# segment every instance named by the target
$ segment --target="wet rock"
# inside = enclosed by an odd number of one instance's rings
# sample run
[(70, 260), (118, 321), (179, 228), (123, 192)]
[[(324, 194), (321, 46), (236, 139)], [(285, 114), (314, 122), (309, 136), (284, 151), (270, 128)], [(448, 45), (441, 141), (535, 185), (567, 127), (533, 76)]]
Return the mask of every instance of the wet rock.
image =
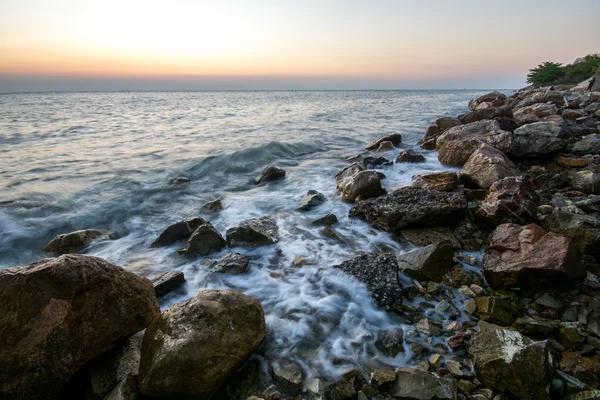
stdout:
[(366, 199), (380, 196), (386, 193), (386, 191), (381, 184), (381, 177), (375, 170), (364, 170), (357, 173), (346, 179), (339, 185), (339, 189), (342, 193), (342, 200), (353, 202), (358, 197)]
[(346, 180), (347, 180), (357, 173), (366, 170), (363, 166), (355, 162), (345, 167), (335, 175), (335, 178), (338, 190), (341, 190)]
[(266, 182), (280, 180), (285, 179), (286, 171), (276, 166), (266, 166), (263, 170), (260, 176), (255, 181), (256, 185)]
[(496, 107), (504, 105), (507, 99), (507, 96), (497, 91), (493, 91), (482, 96), (469, 102), (469, 106), (471, 109), (475, 109), (483, 103), (490, 103), (490, 105)]
[(437, 139), (441, 133), (440, 128), (436, 125), (432, 125), (428, 127), (424, 136), (417, 144), (423, 149), (428, 150), (436, 150), (436, 143)]
[(324, 195), (315, 190), (309, 190), (303, 198), (298, 206), (298, 210), (305, 211), (309, 210), (322, 204), (327, 200)]
[(45, 245), (42, 251), (51, 253), (60, 254), (75, 253), (90, 245), (93, 241), (107, 240), (111, 239), (110, 235), (101, 230), (91, 229), (85, 229), (59, 235), (52, 239), (49, 243)]
[(573, 189), (581, 191), (587, 194), (600, 194), (600, 172), (593, 170), (582, 170), (574, 172), (571, 176), (570, 182)]
[(325, 395), (325, 399), (330, 400), (350, 400), (356, 397), (357, 392), (354, 388), (353, 384), (344, 379), (341, 379), (330, 384), (326, 386), (324, 391)]
[(557, 341), (566, 349), (576, 350), (582, 344), (584, 339), (582, 337), (577, 323), (569, 322), (563, 322), (558, 324), (557, 333), (556, 335)]
[(378, 149), (383, 142), (390, 142), (393, 146), (397, 146), (401, 144), (402, 142), (402, 135), (400, 134), (392, 134), (385, 136), (381, 137), (368, 145), (364, 148), (367, 150), (374, 150)]
[(221, 200), (219, 199), (215, 199), (217, 200), (210, 201), (206, 203), (202, 206), (200, 210), (201, 212), (210, 213), (216, 213), (223, 210), (223, 206)]
[(399, 189), (390, 194), (373, 199), (362, 200), (356, 203), (349, 212), (349, 217), (357, 217), (367, 221), (378, 228), (393, 232), (398, 232), (403, 229), (411, 227), (436, 226), (453, 223), (467, 212), (466, 199), (462, 193), (451, 193), (408, 187)]
[(600, 220), (591, 216), (557, 211), (544, 217), (542, 221), (542, 226), (546, 229), (555, 233), (563, 235), (571, 238), (582, 254), (588, 254), (596, 257), (600, 257)]
[(532, 222), (537, 222), (537, 208), (540, 198), (527, 178), (520, 177), (508, 177), (497, 181), (491, 186), (486, 197), (477, 210), (476, 215), (495, 224), (499, 224), (509, 222), (520, 224), (526, 224)]
[(231, 247), (240, 246), (257, 246), (268, 245), (276, 243), (279, 241), (279, 236), (278, 227), (273, 217), (271, 216), (264, 216), (264, 217), (249, 219), (242, 222), (238, 226), (227, 230), (226, 235), (227, 244)]
[(301, 367), (297, 364), (292, 362), (276, 362), (278, 363), (273, 363), (271, 367), (274, 381), (282, 389), (284, 393), (295, 395), (302, 389), (303, 372)]
[(137, 400), (139, 397), (139, 391), (137, 381), (133, 375), (128, 375), (125, 379), (118, 383), (116, 387), (103, 399), (105, 400)]
[(460, 249), (460, 243), (450, 229), (443, 227), (433, 227), (432, 228), (402, 229), (400, 232), (401, 236), (408, 241), (419, 246), (425, 246), (437, 243), (444, 240), (449, 240), (455, 249)]
[(63, 386), (80, 367), (113, 347), (118, 339), (128, 337), (145, 328), (160, 311), (151, 282), (100, 258), (80, 255), (64, 255), (57, 258), (44, 259), (26, 267), (7, 268), (0, 272), (0, 339), (3, 344), (0, 348), (0, 397), (4, 399), (40, 399), (55, 398)]
[(583, 158), (563, 157), (558, 157), (557, 162), (560, 166), (572, 168), (578, 168), (585, 167), (589, 164), (588, 160), (587, 160)]
[(499, 297), (493, 296), (486, 296), (482, 297), (478, 297), (474, 300), (477, 306), (477, 311), (481, 316), (484, 321), (485, 321), (503, 326), (511, 325), (520, 315), (520, 308), (513, 303), (513, 304)]
[(460, 175), (460, 179), (477, 187), (487, 189), (497, 181), (501, 179), (513, 176), (519, 176), (521, 173), (509, 159), (500, 151), (488, 145), (483, 145), (471, 155), (461, 170)]
[(564, 143), (562, 130), (560, 126), (553, 122), (538, 122), (524, 125), (514, 131), (514, 137), (515, 143), (511, 155), (518, 158), (527, 157), (532, 157), (547, 156), (564, 148)]
[(395, 161), (397, 163), (418, 163), (425, 162), (425, 157), (421, 154), (416, 152), (411, 149), (407, 149), (407, 150), (402, 151), (398, 156)]
[(317, 378), (313, 378), (308, 382), (307, 386), (308, 400), (323, 400), (324, 396), (325, 386), (321, 380)]
[(359, 281), (364, 283), (378, 306), (388, 310), (402, 311), (402, 290), (398, 278), (398, 264), (396, 258), (393, 254), (371, 254), (363, 254), (333, 267), (353, 276)]
[(455, 126), (462, 125), (462, 123), (459, 119), (450, 117), (444, 117), (436, 120), (436, 124), (442, 132), (443, 131), (444, 131), (451, 128)]
[(471, 284), (472, 280), (466, 271), (459, 265), (455, 265), (454, 267), (443, 276), (443, 281), (449, 286), (456, 288)]
[(588, 135), (584, 137), (579, 141), (574, 144), (573, 148), (573, 152), (577, 154), (585, 155), (590, 154), (600, 154), (600, 134), (591, 134), (593, 135)]
[(201, 225), (192, 233), (185, 246), (178, 250), (178, 254), (191, 256), (200, 255), (206, 255), (210, 253), (219, 251), (226, 246), (226, 242), (222, 235), (208, 222)]
[(212, 272), (219, 273), (239, 274), (244, 273), (248, 269), (249, 263), (249, 259), (246, 255), (238, 253), (230, 253), (223, 257), (215, 266)]
[(390, 161), (383, 157), (366, 157), (362, 160), (362, 164), (365, 169), (371, 169), (380, 168), (383, 166), (391, 165), (394, 163)]
[(567, 395), (562, 398), (564, 400), (597, 400), (600, 396), (600, 390), (585, 390), (583, 391)]
[(183, 185), (187, 184), (191, 182), (191, 179), (187, 177), (174, 177), (176, 178), (172, 178), (169, 180), (169, 184), (174, 185)]
[(263, 311), (259, 301), (234, 290), (204, 290), (186, 302), (173, 305), (154, 319), (147, 329), (143, 340), (139, 374), (140, 390), (144, 395), (157, 396), (209, 398), (230, 377), (239, 369), (258, 348), (266, 335), (266, 328)]
[(422, 318), (424, 319), (419, 320), (416, 325), (416, 329), (421, 333), (426, 336), (433, 336), (435, 337), (440, 335), (441, 329), (437, 326), (430, 320), (426, 318)]
[(319, 231), (322, 235), (328, 238), (336, 241), (340, 243), (344, 243), (344, 240), (339, 236), (335, 230), (329, 226), (326, 226)]
[(453, 261), (454, 249), (450, 241), (442, 241), (435, 244), (403, 254), (398, 257), (398, 267), (401, 272), (417, 280), (429, 280), (437, 282), (441, 281), (443, 276), (453, 265)]
[(459, 182), (458, 175), (454, 172), (434, 172), (432, 173), (422, 174), (413, 176), (412, 181), (412, 186), (424, 189), (427, 189), (443, 191), (450, 191), (456, 188)]
[(333, 225), (334, 224), (338, 222), (338, 219), (336, 215), (332, 214), (328, 214), (312, 222), (313, 225), (322, 226), (322, 225), (327, 226)]
[(176, 222), (166, 228), (150, 246), (153, 247), (168, 246), (182, 240), (187, 240), (198, 227), (206, 222), (205, 220), (199, 217), (191, 217)]
[(396, 399), (439, 400), (455, 400), (457, 395), (457, 389), (455, 380), (444, 378), (439, 378), (431, 373), (406, 367), (398, 369), (395, 381), (388, 393)]
[(469, 353), (474, 365), (477, 377), (486, 387), (496, 391), (507, 391), (521, 399), (529, 399), (533, 400), (549, 398), (548, 389), (552, 376), (552, 368), (549, 358), (547, 342), (535, 342), (516, 331), (510, 330), (485, 322), (479, 322), (480, 330), (475, 336), (469, 348)]
[(518, 318), (513, 324), (513, 328), (525, 335), (534, 338), (538, 338), (543, 339), (551, 335), (556, 328), (557, 324), (553, 321), (541, 318), (526, 317), (524, 318)]
[(403, 346), (403, 341), (404, 333), (401, 327), (394, 328), (390, 328), (379, 332), (378, 337), (376, 344), (379, 349), (391, 357), (395, 357), (399, 353), (404, 351)]
[(485, 251), (483, 259), (484, 275), (488, 283), (497, 289), (543, 285), (548, 283), (563, 282), (569, 279), (577, 279), (585, 277), (585, 269), (580, 260), (579, 253), (569, 238), (546, 231), (537, 225), (531, 224), (523, 227), (515, 224), (505, 224), (498, 226), (489, 238), (489, 246)]
[(183, 272), (179, 271), (171, 271), (162, 273), (151, 279), (154, 289), (156, 296), (161, 296), (166, 294), (178, 288), (183, 285), (186, 281)]
[(597, 356), (585, 357), (577, 353), (571, 352), (565, 352), (561, 354), (560, 369), (584, 383), (594, 388), (600, 388), (600, 361)]
[(457, 126), (456, 126), (445, 131), (437, 138), (436, 144), (436, 148), (439, 149), (447, 142), (458, 140), (463, 140), (474, 137), (477, 138), (490, 132), (502, 130), (499, 123), (494, 120), (485, 120)]
[(395, 381), (396, 377), (396, 372), (392, 370), (376, 370), (372, 372), (370, 381), (372, 388), (379, 389), (382, 385), (389, 384)]
[(396, 150), (392, 142), (388, 141), (385, 141), (381, 142), (376, 151), (379, 152), (383, 152)]

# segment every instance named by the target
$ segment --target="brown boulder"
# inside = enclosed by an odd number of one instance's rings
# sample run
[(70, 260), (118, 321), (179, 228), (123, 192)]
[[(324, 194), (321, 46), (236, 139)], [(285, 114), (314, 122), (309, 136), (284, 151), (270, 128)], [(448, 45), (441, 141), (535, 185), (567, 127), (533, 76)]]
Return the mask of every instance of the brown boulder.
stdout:
[(530, 182), (526, 179), (522, 177), (508, 177), (495, 182), (490, 188), (486, 197), (477, 210), (476, 216), (497, 224), (509, 222), (520, 224), (526, 224), (532, 222), (537, 222), (537, 208), (539, 201), (539, 197)]
[(542, 285), (547, 283), (564, 282), (565, 280), (583, 278), (586, 274), (585, 268), (581, 262), (579, 252), (575, 246), (569, 238), (549, 232), (534, 223), (524, 226), (513, 224), (504, 224), (499, 226), (489, 235), (489, 245), (483, 257), (484, 275), (489, 284), (497, 289)]
[(455, 118), (448, 117), (444, 117), (436, 120), (436, 124), (442, 132), (443, 131), (444, 131), (455, 126), (462, 125), (462, 123), (459, 119)]
[(488, 145), (481, 145), (469, 158), (461, 170), (460, 175), (460, 179), (468, 183), (484, 189), (486, 189), (493, 185), (496, 181), (507, 177), (520, 175), (520, 171), (515, 166), (510, 159), (508, 159), (504, 153)]
[(459, 182), (458, 175), (454, 172), (435, 172), (431, 173), (412, 176), (412, 186), (415, 187), (426, 189), (445, 191), (450, 191), (456, 188)]
[(425, 162), (425, 158), (422, 154), (418, 153), (417, 153), (411, 149), (407, 149), (407, 150), (402, 151), (398, 156), (395, 161), (397, 163), (416, 163)]
[(587, 159), (582, 158), (564, 157), (562, 156), (558, 158), (557, 163), (561, 166), (566, 167), (577, 168), (586, 167), (589, 163)]
[(370, 198), (380, 196), (386, 193), (385, 189), (381, 186), (381, 177), (375, 170), (365, 170), (357, 173), (343, 181), (340, 185), (340, 190), (342, 193), (342, 200), (353, 202), (357, 197), (366, 198)]
[(594, 356), (590, 357), (586, 357), (574, 352), (563, 352), (561, 356), (560, 369), (570, 375), (576, 378), (582, 382), (595, 388), (600, 388), (600, 359)]
[(260, 177), (259, 177), (254, 181), (257, 185), (265, 182), (278, 180), (285, 179), (286, 171), (276, 166), (268, 166), (263, 169)]
[(199, 217), (191, 217), (176, 222), (167, 227), (150, 246), (151, 247), (167, 246), (182, 240), (187, 240), (191, 235), (195, 229), (206, 222), (205, 220)]
[(402, 142), (402, 135), (400, 134), (390, 134), (392, 135), (387, 135), (382, 137), (378, 139), (366, 146), (365, 147), (366, 150), (374, 150), (378, 149), (383, 142), (391, 142), (392, 146), (397, 146), (401, 144)]
[(57, 258), (44, 259), (29, 266), (9, 268), (0, 272), (0, 347), (0, 399), (46, 399), (56, 397), (62, 387), (81, 366), (113, 347), (119, 339), (129, 337), (145, 328), (159, 312), (158, 306), (152, 283), (100, 258), (81, 255), (64, 255)]
[(573, 121), (577, 120), (577, 119), (585, 116), (585, 111), (581, 109), (566, 109), (562, 112), (562, 116), (565, 120), (569, 120)]
[(480, 104), (485, 103), (491, 103), (491, 107), (492, 106), (496, 107), (504, 105), (507, 99), (507, 96), (497, 91), (493, 91), (482, 96), (469, 102), (469, 108), (473, 109), (477, 108)]
[(445, 142), (464, 139), (474, 136), (479, 136), (494, 131), (502, 131), (500, 124), (494, 120), (484, 120), (467, 124), (456, 126), (445, 131), (437, 137), (436, 148), (441, 148)]
[(482, 144), (486, 144), (499, 150), (505, 153), (509, 152), (512, 148), (514, 144), (513, 134), (509, 131), (492, 131), (484, 134), (470, 135), (462, 139), (458, 139), (446, 142), (439, 148), (438, 159), (442, 164), (449, 165), (461, 166), (465, 164), (469, 158)]
[(219, 251), (226, 246), (226, 241), (219, 232), (215, 229), (213, 225), (206, 221), (205, 223), (197, 227), (188, 240), (185, 246), (178, 250), (179, 254), (192, 256), (197, 255), (206, 255), (212, 252)]
[(100, 240), (107, 240), (112, 238), (104, 231), (93, 229), (85, 229), (59, 235), (52, 239), (49, 243), (45, 245), (42, 251), (51, 253), (60, 254), (75, 253), (90, 245), (93, 241)]
[(355, 162), (345, 167), (335, 175), (335, 178), (338, 190), (341, 190), (345, 181), (354, 175), (361, 171), (364, 171), (365, 169), (363, 166)]
[(436, 147), (436, 142), (437, 138), (441, 133), (440, 127), (436, 125), (432, 125), (428, 127), (424, 136), (418, 143), (421, 148), (427, 150), (434, 150)]
[(462, 117), (461, 120), (464, 123), (469, 123), (484, 120), (489, 120), (493, 119), (497, 117), (501, 117), (512, 118), (513, 116), (512, 108), (508, 105), (503, 105), (505, 106), (482, 108), (478, 108)]

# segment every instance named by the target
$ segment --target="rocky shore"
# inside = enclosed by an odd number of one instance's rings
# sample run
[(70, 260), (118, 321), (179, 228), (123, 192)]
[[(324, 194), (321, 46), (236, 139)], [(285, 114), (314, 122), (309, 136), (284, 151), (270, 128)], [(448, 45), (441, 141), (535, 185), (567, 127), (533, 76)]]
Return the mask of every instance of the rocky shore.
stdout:
[[(186, 280), (180, 271), (165, 273), (151, 282), (105, 260), (77, 253), (94, 241), (113, 239), (108, 233), (92, 229), (61, 234), (42, 250), (56, 255), (30, 265), (0, 270), (0, 399), (86, 398), (95, 399), (191, 398), (200, 399), (479, 399), (595, 399), (600, 397), (600, 143), (600, 92), (529, 90), (508, 96), (494, 91), (471, 101), (469, 114), (440, 118), (428, 128), (418, 146), (437, 153), (440, 163), (461, 169), (459, 173), (443, 171), (413, 176), (413, 185), (392, 191), (386, 188), (385, 170), (395, 164), (424, 162), (419, 149), (405, 149), (394, 161), (384, 158), (402, 146), (402, 134), (387, 135), (370, 144), (331, 180), (343, 200), (353, 204), (349, 214), (420, 248), (405, 254), (381, 253), (362, 254), (335, 266), (324, 265), (319, 268), (335, 268), (363, 283), (379, 308), (405, 316), (411, 329), (396, 327), (379, 332), (376, 346), (391, 357), (410, 352), (410, 365), (399, 369), (365, 366), (350, 370), (333, 382), (307, 376), (297, 363), (272, 362), (267, 372), (252, 358), (269, 338), (261, 302), (234, 290), (203, 290), (189, 300), (160, 311), (157, 298), (178, 289)], [(269, 215), (242, 221), (222, 234), (206, 219), (194, 215), (166, 227), (150, 246), (180, 246), (178, 257), (200, 257), (229, 248), (247, 248), (272, 245), (280, 241), (277, 219)], [(230, 253), (210, 265), (214, 274), (244, 274), (250, 262), (245, 254)], [(341, 243), (345, 240), (335, 231), (336, 216), (331, 213), (313, 222), (324, 236)], [(327, 200), (321, 193), (310, 189), (294, 212), (316, 209)], [(269, 165), (255, 181), (258, 186), (287, 178), (284, 169)], [(208, 213), (219, 213), (223, 206), (218, 200), (202, 207)], [(298, 257), (293, 266), (300, 267), (307, 261)]]

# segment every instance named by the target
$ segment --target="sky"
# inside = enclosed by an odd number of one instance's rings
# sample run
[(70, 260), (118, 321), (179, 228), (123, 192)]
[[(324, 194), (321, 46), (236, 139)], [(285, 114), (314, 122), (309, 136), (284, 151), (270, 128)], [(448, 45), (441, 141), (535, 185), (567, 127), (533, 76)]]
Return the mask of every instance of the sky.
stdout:
[(506, 0), (502, 1), (472, 0), (223, 0), (1, 0), (0, 5), (0, 93), (26, 91), (125, 90), (398, 89), (512, 89), (524, 86), (528, 70), (545, 61), (568, 63), (581, 56), (600, 52), (600, 0)]

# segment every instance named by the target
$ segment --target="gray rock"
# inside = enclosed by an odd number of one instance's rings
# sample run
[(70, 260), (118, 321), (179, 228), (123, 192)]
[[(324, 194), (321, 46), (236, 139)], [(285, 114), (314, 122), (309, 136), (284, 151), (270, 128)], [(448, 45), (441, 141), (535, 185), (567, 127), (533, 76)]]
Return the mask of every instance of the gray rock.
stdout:
[(166, 228), (150, 246), (151, 247), (167, 246), (183, 240), (187, 240), (198, 227), (206, 222), (205, 220), (199, 217), (191, 217), (176, 222)]
[(266, 166), (263, 170), (260, 176), (254, 181), (257, 185), (265, 182), (278, 180), (285, 179), (286, 171), (276, 166)]
[(535, 300), (535, 303), (539, 305), (547, 308), (556, 309), (561, 309), (565, 307), (564, 303), (548, 294), (549, 293), (545, 293), (539, 297)]
[(541, 318), (524, 317), (526, 318), (518, 318), (513, 324), (513, 328), (525, 335), (534, 338), (539, 338), (543, 339), (551, 335), (557, 325), (556, 322), (549, 320)]
[(377, 347), (389, 356), (394, 357), (399, 353), (404, 351), (403, 345), (403, 341), (404, 333), (401, 327), (396, 327), (380, 331), (378, 334), (378, 339), (376, 343)]
[(353, 202), (357, 197), (366, 198), (378, 197), (386, 193), (386, 190), (382, 187), (381, 182), (382, 177), (377, 171), (371, 170), (363, 170), (365, 171), (360, 171), (341, 182), (338, 187), (341, 192), (342, 200)]
[(402, 135), (400, 134), (390, 134), (392, 135), (387, 135), (382, 137), (378, 139), (366, 146), (365, 147), (366, 150), (374, 150), (378, 149), (383, 142), (390, 142), (393, 146), (397, 146), (401, 144), (402, 142)]
[(62, 254), (75, 253), (90, 245), (93, 241), (107, 240), (111, 239), (110, 235), (101, 230), (91, 229), (85, 229), (59, 235), (52, 239), (49, 243), (45, 245), (42, 251), (52, 253), (59, 255)]
[(297, 364), (292, 362), (285, 361), (283, 362), (277, 362), (272, 364), (271, 367), (274, 380), (284, 392), (295, 396), (302, 388), (303, 374), (302, 368)]
[(515, 157), (546, 156), (550, 155), (564, 148), (565, 143), (563, 136), (562, 128), (557, 124), (553, 122), (539, 122), (524, 125), (514, 131), (514, 136), (515, 144), (510, 154)]
[(212, 272), (219, 273), (239, 274), (244, 273), (247, 269), (249, 265), (249, 259), (246, 255), (238, 253), (230, 253), (223, 257), (215, 266)]
[(464, 139), (485, 134), (489, 132), (502, 130), (500, 124), (494, 120), (484, 120), (453, 127), (443, 132), (437, 139), (436, 144), (436, 148), (439, 149), (447, 142)]
[(313, 225), (317, 225), (318, 226), (322, 225), (329, 226), (334, 224), (338, 222), (338, 217), (334, 214), (328, 214), (312, 222)]
[(322, 204), (327, 200), (324, 195), (315, 190), (309, 190), (300, 203), (297, 210), (305, 211), (309, 210)]
[(566, 236), (572, 239), (582, 254), (587, 254), (600, 257), (600, 220), (588, 215), (583, 215), (558, 211), (544, 217), (542, 221), (542, 226), (549, 231)]
[(210, 213), (216, 213), (224, 209), (221, 200), (219, 199), (215, 199), (217, 200), (210, 201), (206, 203), (202, 206), (200, 210), (201, 212)]
[(572, 185), (573, 189), (581, 191), (587, 194), (600, 194), (600, 172), (590, 169), (573, 172), (570, 179), (571, 187)]
[(403, 254), (398, 257), (398, 266), (400, 271), (413, 278), (419, 280), (431, 280), (437, 282), (441, 281), (443, 275), (453, 267), (453, 261), (454, 249), (450, 241), (442, 241), (435, 244)]
[(422, 154), (418, 153), (417, 153), (411, 149), (407, 149), (407, 150), (402, 151), (398, 156), (395, 161), (397, 163), (418, 163), (425, 162), (425, 158)]
[(206, 255), (210, 253), (219, 251), (226, 246), (226, 242), (222, 235), (208, 222), (201, 225), (192, 233), (185, 246), (178, 250), (178, 254), (191, 256), (200, 255)]
[(390, 141), (385, 141), (381, 142), (376, 151), (379, 152), (383, 152), (396, 150), (394, 144)]
[(431, 373), (406, 367), (398, 369), (395, 381), (388, 393), (396, 399), (425, 400), (456, 400), (457, 394), (456, 381), (446, 378), (439, 378)]
[(172, 271), (168, 272), (161, 273), (151, 279), (157, 297), (164, 295), (178, 288), (186, 282), (183, 272), (179, 271), (175, 272)]
[(230, 247), (239, 246), (257, 246), (274, 244), (279, 241), (278, 227), (273, 217), (269, 216), (264, 216), (264, 217), (245, 220), (236, 227), (228, 229), (226, 233), (227, 243)]
[(308, 400), (323, 400), (324, 396), (325, 386), (321, 380), (317, 378), (313, 378), (307, 383)]
[(469, 158), (461, 170), (460, 175), (460, 179), (466, 182), (474, 185), (480, 188), (487, 189), (497, 181), (501, 179), (513, 176), (519, 176), (521, 173), (509, 159), (500, 151), (488, 145), (481, 145)]
[(329, 226), (326, 226), (319, 231), (323, 236), (336, 241), (343, 244), (344, 240), (339, 236), (335, 230)]
[(116, 387), (103, 399), (105, 400), (137, 400), (139, 397), (139, 391), (137, 382), (134, 376), (128, 375), (125, 379), (118, 383)]

